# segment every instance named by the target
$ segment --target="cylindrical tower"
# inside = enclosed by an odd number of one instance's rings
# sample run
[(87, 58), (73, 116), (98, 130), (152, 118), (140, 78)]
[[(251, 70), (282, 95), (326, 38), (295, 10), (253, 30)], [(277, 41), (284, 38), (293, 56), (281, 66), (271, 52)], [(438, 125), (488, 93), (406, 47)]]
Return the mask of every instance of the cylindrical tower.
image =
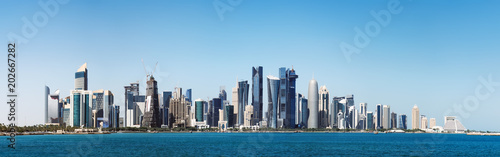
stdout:
[(318, 84), (316, 80), (312, 79), (309, 83), (308, 96), (308, 107), (309, 115), (307, 128), (318, 128), (318, 107), (319, 103), (318, 98), (319, 100), (318, 89)]

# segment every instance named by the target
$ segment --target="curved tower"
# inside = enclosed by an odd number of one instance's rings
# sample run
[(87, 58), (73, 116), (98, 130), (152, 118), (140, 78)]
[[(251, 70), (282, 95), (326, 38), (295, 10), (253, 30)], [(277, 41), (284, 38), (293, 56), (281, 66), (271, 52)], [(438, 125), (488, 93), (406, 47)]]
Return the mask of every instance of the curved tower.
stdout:
[(318, 128), (318, 107), (319, 103), (318, 98), (319, 100), (318, 89), (318, 84), (316, 80), (312, 79), (309, 83), (308, 96), (308, 105), (309, 115), (307, 128)]

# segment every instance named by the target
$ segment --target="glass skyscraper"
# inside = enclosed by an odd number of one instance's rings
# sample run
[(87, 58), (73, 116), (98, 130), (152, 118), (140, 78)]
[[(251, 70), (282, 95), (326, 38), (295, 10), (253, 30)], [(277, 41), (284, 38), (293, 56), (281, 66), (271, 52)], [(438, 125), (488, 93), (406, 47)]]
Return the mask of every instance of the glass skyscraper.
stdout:
[(271, 128), (277, 128), (277, 121), (278, 115), (277, 117), (278, 107), (278, 101), (279, 97), (278, 93), (280, 85), (280, 79), (276, 77), (272, 76), (267, 76), (268, 82), (268, 115), (266, 115), (268, 120), (269, 120), (268, 125)]
[(253, 111), (254, 111), (253, 115), (254, 117), (252, 121), (251, 120), (251, 125), (255, 125), (261, 121), (262, 121), (263, 105), (263, 77), (262, 79), (263, 68), (264, 67), (260, 66), (256, 68), (252, 66), (252, 101), (251, 105), (253, 106)]
[(88, 80), (87, 67), (87, 63), (84, 63), (77, 71), (75, 74), (75, 90), (88, 90)]
[(202, 122), (204, 121), (203, 116), (203, 109), (204, 105), (203, 104), (203, 100), (201, 99), (197, 99), (195, 102), (195, 116), (196, 122)]
[(249, 86), (248, 81), (242, 81), (238, 82), (238, 119), (238, 123), (239, 125), (243, 125), (244, 121), (244, 110), (246, 106), (247, 104), (248, 106), (248, 90)]
[(405, 129), (406, 131), (407, 127), (407, 116), (405, 114), (401, 114), (400, 116), (399, 114), (399, 129)]

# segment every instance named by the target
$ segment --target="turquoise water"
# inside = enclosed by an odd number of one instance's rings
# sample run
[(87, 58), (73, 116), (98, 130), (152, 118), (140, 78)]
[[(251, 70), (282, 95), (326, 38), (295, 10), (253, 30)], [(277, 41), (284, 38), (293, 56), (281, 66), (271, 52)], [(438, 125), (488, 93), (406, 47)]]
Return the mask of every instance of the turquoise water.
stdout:
[(384, 134), (356, 133), (153, 133), (118, 133), (102, 135), (43, 135), (21, 136), (16, 137), (17, 142), (15, 151), (8, 148), (8, 140), (1, 140), (4, 145), (0, 149), (0, 156), (350, 156), (357, 155), (380, 156), (500, 156), (500, 136), (469, 136), (461, 134)]

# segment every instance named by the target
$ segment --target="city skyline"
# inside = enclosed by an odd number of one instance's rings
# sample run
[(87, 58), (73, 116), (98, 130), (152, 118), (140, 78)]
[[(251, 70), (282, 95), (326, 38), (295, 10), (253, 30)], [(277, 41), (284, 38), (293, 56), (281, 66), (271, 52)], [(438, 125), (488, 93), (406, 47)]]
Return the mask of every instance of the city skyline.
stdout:
[[(129, 2), (119, 3), (115, 13), (110, 13), (111, 3), (103, 2), (101, 7), (96, 7), (84, 2), (72, 2), (60, 8), (59, 13), (26, 44), (20, 44), (19, 55), (19, 125), (42, 124), (44, 97), (44, 85), (50, 86), (51, 92), (60, 89), (60, 99), (68, 96), (74, 85), (74, 73), (84, 62), (88, 63), (88, 90), (108, 89), (115, 94), (115, 104), (122, 106), (120, 113), (124, 113), (123, 87), (139, 80), (141, 94), (145, 94), (145, 75), (140, 59), (144, 58), (148, 71), (153, 69), (154, 62), (159, 62), (155, 75), (158, 82), (158, 92), (173, 91), (176, 86), (192, 90), (192, 99), (218, 98), (219, 87), (224, 86), (230, 89), (239, 81), (246, 80), (251, 82), (251, 67), (263, 66), (263, 76), (279, 76), (279, 67), (294, 68), (297, 72), (297, 93), (307, 96), (308, 83), (314, 75), (319, 87), (326, 85), (331, 97), (352, 94), (356, 95), (355, 104), (368, 103), (367, 111), (375, 112), (375, 104), (390, 105), (390, 111), (410, 116), (412, 107), (417, 104), (421, 113), (430, 118), (436, 118), (436, 125), (443, 126), (442, 116), (461, 116), (457, 114), (445, 115), (446, 111), (463, 102), (470, 95), (474, 95), (477, 86), (482, 85), (479, 77), (498, 82), (500, 77), (496, 62), (500, 56), (494, 52), (500, 48), (491, 39), (500, 34), (497, 23), (481, 22), (490, 19), (481, 15), (499, 13), (494, 9), (488, 10), (468, 7), (472, 2), (460, 2), (446, 13), (439, 13), (441, 7), (446, 7), (445, 2), (433, 2), (434, 7), (412, 2), (401, 2), (404, 12), (393, 16), (390, 25), (384, 28), (360, 54), (354, 54), (348, 63), (339, 47), (340, 42), (352, 43), (354, 35), (353, 27), (362, 27), (368, 22), (374, 20), (369, 11), (385, 9), (385, 3), (368, 2), (364, 4), (341, 2), (326, 2), (322, 4), (298, 2), (283, 6), (283, 13), (272, 13), (272, 9), (282, 3), (270, 2), (265, 5), (246, 1), (237, 7), (234, 12), (227, 12), (224, 21), (220, 21), (210, 3), (163, 2), (178, 8), (164, 11), (148, 4), (138, 5), (143, 8), (152, 7), (151, 11), (146, 11), (137, 15), (126, 13), (127, 8), (136, 4)], [(479, 107), (467, 112), (468, 116), (462, 116), (458, 119), (469, 129), (486, 130), (500, 130), (498, 122), (486, 123), (483, 119), (496, 119), (495, 110), (499, 110), (498, 86), (494, 86), (492, 96), (480, 102)], [(8, 5), (27, 5), (30, 10), (1, 8), (13, 13), (3, 19), (13, 22), (0, 27), (3, 35), (20, 29), (23, 24), (21, 17), (31, 15), (33, 9), (42, 10), (36, 3), (19, 4), (9, 1)], [(448, 25), (440, 25), (440, 21), (424, 20), (434, 14), (446, 17)], [(257, 25), (252, 34), (234, 25)], [(78, 10), (87, 7), (96, 8), (89, 16)], [(159, 23), (147, 23), (139, 27), (136, 23), (157, 19)], [(283, 18), (285, 13), (294, 15), (279, 22), (272, 21)], [(85, 25), (94, 21), (103, 24), (98, 27)], [(263, 88), (263, 102), (267, 103), (267, 89)], [(154, 16), (144, 19), (147, 14), (161, 14), (167, 17)], [(335, 5), (343, 5), (352, 10), (341, 9)], [(293, 12), (301, 9), (308, 11), (300, 14)], [(426, 23), (418, 27), (413, 25), (419, 22)], [(127, 22), (128, 18), (135, 19), (134, 23)], [(7, 112), (7, 108), (1, 108), (0, 112)], [(494, 5), (480, 5), (485, 8)], [(95, 15), (107, 15), (102, 18)], [(177, 20), (173, 24), (168, 20)]]

